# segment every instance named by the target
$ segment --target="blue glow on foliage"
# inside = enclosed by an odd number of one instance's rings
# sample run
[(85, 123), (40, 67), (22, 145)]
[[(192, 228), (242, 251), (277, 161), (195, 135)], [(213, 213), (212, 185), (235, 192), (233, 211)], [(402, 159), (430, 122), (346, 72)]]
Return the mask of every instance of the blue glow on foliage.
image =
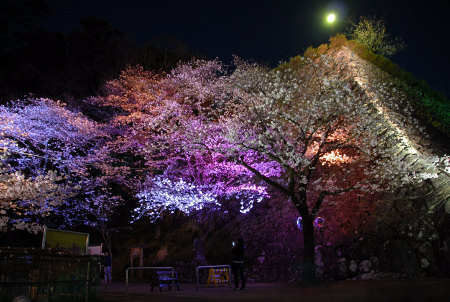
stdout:
[(317, 217), (314, 221), (314, 226), (317, 228), (322, 228), (324, 226), (324, 222), (325, 222), (324, 218), (320, 217)]
[(300, 215), (297, 219), (296, 224), (298, 229), (301, 230), (303, 229), (302, 217)]
[(140, 205), (134, 210), (135, 214), (133, 216), (134, 222), (144, 216), (148, 216), (153, 223), (165, 211), (172, 213), (177, 209), (187, 214), (190, 214), (195, 211), (200, 210), (207, 204), (216, 207), (220, 207), (220, 204), (218, 203), (216, 194), (207, 191), (207, 189), (198, 187), (181, 179), (177, 181), (173, 181), (169, 179), (161, 177), (157, 177), (152, 180), (152, 185), (137, 195)]

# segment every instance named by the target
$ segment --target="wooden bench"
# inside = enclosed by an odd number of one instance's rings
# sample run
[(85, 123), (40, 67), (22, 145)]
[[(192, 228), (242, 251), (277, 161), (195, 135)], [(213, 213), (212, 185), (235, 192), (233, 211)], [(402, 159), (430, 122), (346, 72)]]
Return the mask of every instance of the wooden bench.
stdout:
[(156, 271), (153, 275), (153, 277), (151, 283), (151, 292), (155, 286), (158, 286), (160, 291), (162, 291), (162, 287), (167, 287), (170, 291), (172, 288), (172, 284), (176, 284), (178, 292), (180, 290), (180, 286), (178, 277), (178, 273), (175, 271), (173, 274), (173, 281), (172, 278), (172, 271)]

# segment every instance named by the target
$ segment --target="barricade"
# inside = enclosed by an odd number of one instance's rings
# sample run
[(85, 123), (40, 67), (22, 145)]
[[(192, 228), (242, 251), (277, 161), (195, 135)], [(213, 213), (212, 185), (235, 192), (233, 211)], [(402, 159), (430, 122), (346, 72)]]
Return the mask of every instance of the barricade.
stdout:
[(208, 271), (207, 286), (208, 286), (212, 283), (216, 286), (219, 284), (223, 284), (227, 283), (231, 288), (230, 271), (230, 265), (213, 265), (209, 266), (199, 266), (196, 268), (197, 290), (199, 289), (199, 269), (209, 269)]
[(229, 273), (229, 269), (227, 268), (211, 268), (210, 267), (207, 281), (207, 285), (209, 288), (210, 283), (213, 283), (216, 288), (218, 284), (229, 283), (230, 283)]

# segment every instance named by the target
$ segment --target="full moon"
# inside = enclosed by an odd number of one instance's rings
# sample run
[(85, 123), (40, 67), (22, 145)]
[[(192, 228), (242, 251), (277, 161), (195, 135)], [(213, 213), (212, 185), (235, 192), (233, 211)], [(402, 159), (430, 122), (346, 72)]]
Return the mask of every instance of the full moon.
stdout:
[(334, 22), (336, 18), (335, 14), (332, 13), (327, 16), (327, 21), (330, 22)]

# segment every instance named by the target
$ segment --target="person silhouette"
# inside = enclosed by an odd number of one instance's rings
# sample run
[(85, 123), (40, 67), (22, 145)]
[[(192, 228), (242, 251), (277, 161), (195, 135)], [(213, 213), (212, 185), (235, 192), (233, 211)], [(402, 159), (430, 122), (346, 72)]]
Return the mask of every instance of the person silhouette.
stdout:
[(241, 279), (241, 290), (245, 289), (245, 281), (246, 281), (244, 276), (245, 264), (244, 260), (245, 256), (245, 247), (244, 242), (242, 237), (238, 237), (237, 241), (233, 241), (232, 246), (233, 244), (231, 252), (233, 256), (233, 265), (232, 265), (234, 277), (235, 287), (234, 289), (237, 290), (239, 287), (239, 276)]
[(104, 284), (107, 285), (112, 282), (111, 274), (112, 258), (109, 252), (107, 251), (105, 252), (104, 263)]

